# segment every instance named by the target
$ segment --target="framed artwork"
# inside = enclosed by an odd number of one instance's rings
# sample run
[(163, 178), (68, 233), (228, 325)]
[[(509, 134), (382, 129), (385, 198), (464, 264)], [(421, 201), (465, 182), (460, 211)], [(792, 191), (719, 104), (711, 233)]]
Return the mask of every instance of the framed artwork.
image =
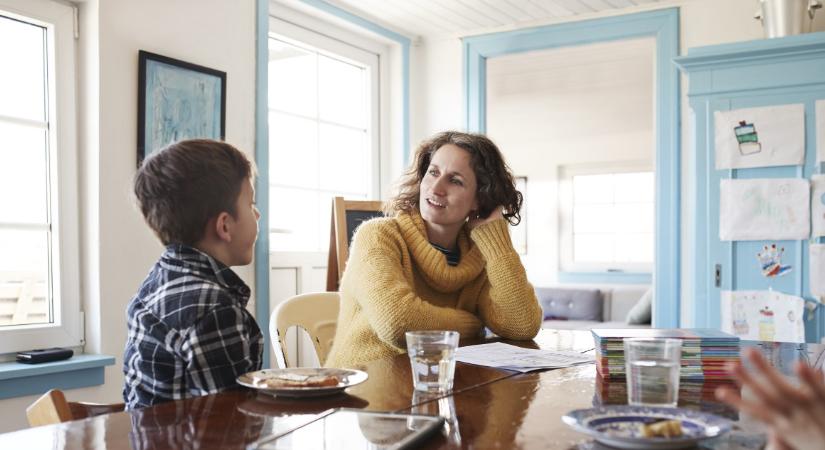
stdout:
[(180, 140), (194, 138), (205, 138), (223, 140), (225, 136), (226, 73), (216, 70), (144, 51), (139, 51), (138, 102), (138, 140), (137, 161), (138, 167), (147, 156), (169, 144)]

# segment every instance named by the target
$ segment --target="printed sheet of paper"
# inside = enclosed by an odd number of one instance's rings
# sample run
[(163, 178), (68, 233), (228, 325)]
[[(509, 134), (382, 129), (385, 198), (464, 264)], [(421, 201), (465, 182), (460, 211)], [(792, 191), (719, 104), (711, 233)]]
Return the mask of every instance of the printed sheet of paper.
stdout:
[(821, 163), (825, 161), (825, 100), (817, 100), (815, 104), (815, 114), (816, 134), (817, 156), (817, 162)]
[(714, 112), (715, 132), (716, 170), (727, 169), (793, 165), (804, 164), (805, 140), (804, 104), (786, 105), (743, 109)]
[(560, 351), (528, 349), (498, 342), (494, 343), (460, 347), (456, 350), (456, 361), (472, 364), (522, 372), (527, 372), (549, 368), (562, 368), (596, 362), (592, 354), (584, 354), (574, 351)]
[(780, 179), (722, 179), (720, 186), (720, 223), (719, 228), (720, 240), (727, 241), (750, 240), (796, 240), (807, 239), (810, 235), (810, 187), (807, 179), (796, 178)]
[(811, 177), (811, 190), (812, 194), (811, 203), (812, 236), (816, 237), (825, 236), (825, 175), (815, 175)]
[(811, 291), (811, 295), (816, 298), (821, 302), (825, 302), (825, 244), (812, 244), (809, 245), (810, 260), (809, 265), (809, 283)]
[(805, 342), (804, 321), (804, 299), (774, 291), (722, 291), (721, 298), (721, 310), (722, 330), (748, 340), (754, 340), (788, 342)]

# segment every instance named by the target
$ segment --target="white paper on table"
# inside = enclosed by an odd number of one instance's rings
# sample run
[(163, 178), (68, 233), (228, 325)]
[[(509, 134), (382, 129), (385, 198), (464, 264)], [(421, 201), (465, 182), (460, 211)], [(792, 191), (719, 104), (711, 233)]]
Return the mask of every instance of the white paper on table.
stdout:
[(825, 302), (825, 244), (815, 244), (813, 243), (809, 245), (810, 260), (809, 265), (809, 283), (812, 296), (818, 299), (822, 302)]
[(741, 339), (800, 343), (805, 341), (804, 322), (804, 299), (774, 291), (722, 291), (721, 298), (721, 310), (722, 330), (740, 337)]
[(720, 186), (720, 223), (719, 227), (720, 239), (724, 241), (743, 240), (796, 240), (807, 239), (810, 235), (810, 186), (807, 179), (794, 178), (774, 179), (722, 179)]
[(564, 351), (528, 349), (498, 342), (493, 343), (459, 347), (456, 352), (456, 361), (460, 362), (523, 372), (549, 368), (561, 368), (596, 362), (593, 355), (586, 355), (573, 351)]
[(817, 100), (815, 103), (816, 143), (817, 147), (817, 162), (821, 163), (825, 161), (825, 100)]
[[(795, 165), (804, 164), (805, 142), (804, 104), (787, 105), (742, 109), (727, 111), (718, 111), (714, 113), (715, 133), (716, 169), (727, 169)], [(758, 142), (740, 142), (744, 134), (758, 139)], [(753, 133), (745, 133), (746, 129)]]
[(815, 175), (811, 177), (812, 190), (811, 203), (812, 236), (816, 237), (821, 236), (825, 236), (825, 175)]

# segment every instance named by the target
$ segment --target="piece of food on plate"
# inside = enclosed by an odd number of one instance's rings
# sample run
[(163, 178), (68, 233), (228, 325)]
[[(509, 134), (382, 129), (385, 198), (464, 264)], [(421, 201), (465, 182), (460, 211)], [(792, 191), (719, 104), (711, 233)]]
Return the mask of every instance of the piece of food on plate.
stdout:
[(253, 377), (253, 384), (257, 386), (273, 389), (282, 388), (319, 387), (333, 387), (338, 385), (339, 381), (337, 377), (333, 375), (302, 375), (290, 373), (270, 374), (257, 375)]
[(677, 420), (662, 420), (650, 424), (642, 425), (641, 432), (642, 436), (646, 438), (657, 437), (663, 437), (667, 438), (678, 437), (682, 435), (681, 421)]

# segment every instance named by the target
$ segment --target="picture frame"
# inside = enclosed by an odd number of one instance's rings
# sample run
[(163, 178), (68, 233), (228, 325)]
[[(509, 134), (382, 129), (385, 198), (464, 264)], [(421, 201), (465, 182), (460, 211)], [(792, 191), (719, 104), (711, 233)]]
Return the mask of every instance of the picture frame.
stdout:
[(221, 71), (141, 50), (139, 54), (138, 94), (138, 127), (137, 162), (138, 168), (143, 160), (154, 152), (174, 142), (185, 139), (202, 138), (221, 140), (225, 139), (226, 101), (226, 72)]

